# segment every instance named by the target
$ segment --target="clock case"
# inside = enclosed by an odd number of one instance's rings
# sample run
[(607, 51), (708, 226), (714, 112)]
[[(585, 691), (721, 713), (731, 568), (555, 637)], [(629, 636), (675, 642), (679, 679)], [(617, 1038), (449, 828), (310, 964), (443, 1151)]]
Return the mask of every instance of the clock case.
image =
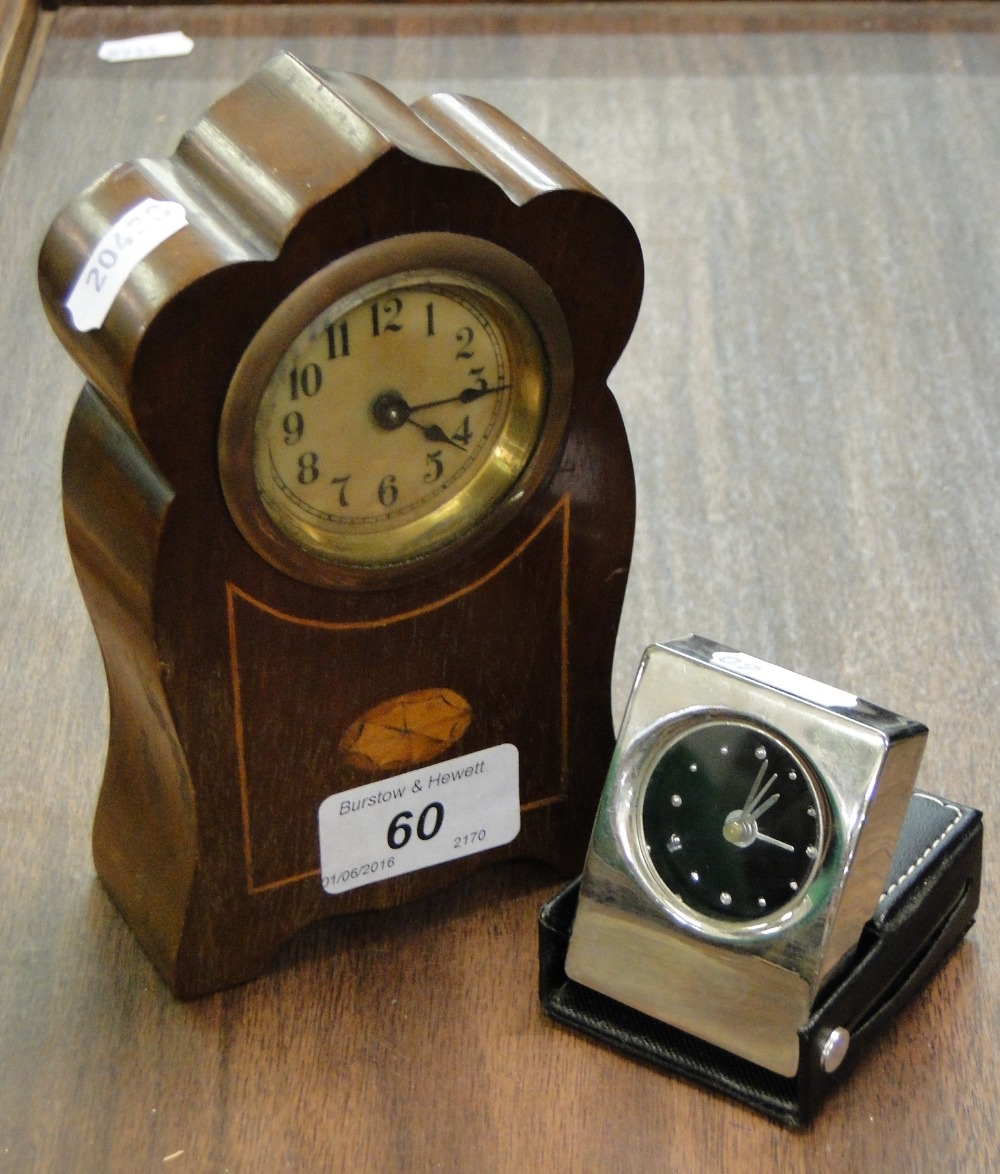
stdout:
[[(257, 976), (292, 933), (318, 918), (410, 901), (500, 859), (536, 858), (568, 876), (580, 868), (614, 737), (610, 705), (611, 665), (631, 551), (635, 487), (623, 422), (606, 382), (639, 312), (643, 269), (639, 242), (625, 215), (525, 131), (486, 103), (444, 93), (407, 106), (368, 78), (315, 71), (283, 53), (218, 103), (184, 137), (173, 157), (122, 164), (64, 208), (45, 238), (38, 267), (43, 303), (54, 330), (89, 378), (68, 425), (63, 464), (64, 509), (71, 554), (104, 657), (110, 700), (110, 739), (92, 839), (97, 873), (168, 985), (180, 998), (204, 994)], [(487, 240), (533, 268), (562, 308), (572, 348), (572, 396), (564, 436), (547, 475), (498, 531), (380, 589), (327, 589), (284, 575), (251, 549), (232, 521), (220, 487), (216, 445), (221, 408), (238, 361), (273, 309), (323, 266), (380, 241), (430, 232)], [(468, 729), (430, 762), (509, 742), (520, 750), (521, 831), (508, 846), (332, 897), (320, 885), (316, 810), (325, 797), (399, 771), (362, 770), (341, 738), (362, 715), (429, 689), (460, 696), (469, 707)], [(146, 198), (180, 202), (189, 222), (136, 266), (99, 329), (77, 332), (64, 303), (103, 234)]]
[[(850, 1031), (849, 1055), (915, 992), (968, 928), (978, 901), (981, 867), (981, 815), (913, 789), (928, 730), (923, 725), (848, 694), (697, 636), (646, 649), (628, 705), (580, 880), (541, 911), (541, 998), (550, 1015), (639, 1055), (721, 1089), (790, 1124), (806, 1120), (837, 1067), (824, 1052), (834, 1028)], [(791, 745), (807, 764), (826, 814), (825, 848), (795, 900), (746, 921), (710, 917), (682, 902), (650, 867), (644, 831), (637, 823), (646, 780), (679, 731), (702, 726), (708, 720), (745, 722)]]
[[(798, 1029), (807, 1019), (819, 990), (857, 942), (884, 885), (926, 742), (927, 727), (846, 693), (697, 636), (646, 649), (630, 697), (591, 838), (566, 970), (574, 978), (781, 1074), (792, 1076), (799, 1066)], [(795, 749), (811, 776), (825, 834), (811, 875), (787, 904), (769, 906), (749, 920), (709, 916), (686, 904), (650, 866), (644, 831), (635, 825), (646, 777), (679, 732), (721, 719), (745, 722)], [(718, 827), (720, 854), (733, 854)], [(664, 967), (675, 972), (670, 986), (660, 981)]]
[[(566, 977), (565, 960), (577, 908), (579, 878), (542, 907), (539, 917), (539, 996), (543, 1009), (555, 1021), (663, 1071), (728, 1096), (785, 1126), (803, 1127), (898, 1014), (913, 1001), (973, 925), (980, 894), (983, 828), (980, 811), (918, 791), (911, 799), (888, 877), (893, 878), (846, 967), (820, 992), (807, 1022), (799, 1029), (799, 1071), (787, 1078), (651, 1017)], [(822, 1062), (823, 1046), (835, 1028), (846, 1028), (851, 1034), (846, 1057), (836, 1070), (828, 1073)]]

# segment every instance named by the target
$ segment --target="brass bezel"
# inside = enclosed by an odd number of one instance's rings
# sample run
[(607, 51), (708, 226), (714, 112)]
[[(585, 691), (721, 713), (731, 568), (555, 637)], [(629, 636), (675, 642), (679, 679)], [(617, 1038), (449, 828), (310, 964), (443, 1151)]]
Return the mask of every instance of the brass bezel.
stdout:
[[(392, 238), (367, 246), (329, 264), (304, 282), (273, 311), (248, 346), (231, 381), (221, 415), (218, 449), (220, 478), (229, 510), (246, 540), (269, 563), (294, 578), (320, 586), (373, 589), (421, 576), (446, 564), (473, 543), (492, 535), (508, 522), (547, 478), (560, 448), (570, 410), (573, 379), (572, 350), (566, 321), (551, 290), (527, 263), (492, 242), (457, 234), (421, 233)], [(320, 314), (342, 302), (346, 309), (395, 284), (404, 284), (428, 269), (474, 283), (465, 289), (474, 300), (489, 301), (489, 313), (501, 323), (512, 360), (524, 374), (500, 437), (489, 459), (439, 507), (393, 529), (351, 535), (349, 540), (316, 539), (305, 527), (281, 527), (262, 500), (254, 468), (254, 446), (260, 405), (268, 384), (292, 343)]]

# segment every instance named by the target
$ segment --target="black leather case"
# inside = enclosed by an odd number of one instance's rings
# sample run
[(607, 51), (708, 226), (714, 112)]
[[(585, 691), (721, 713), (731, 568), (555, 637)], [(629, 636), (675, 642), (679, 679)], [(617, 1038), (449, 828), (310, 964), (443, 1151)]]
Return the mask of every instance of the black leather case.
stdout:
[[(579, 879), (541, 908), (539, 919), (540, 961), (539, 989), (542, 1006), (552, 1018), (646, 1062), (729, 1095), (785, 1125), (800, 1126), (809, 1120), (830, 1088), (847, 1073), (882, 1026), (919, 991), (973, 923), (979, 897), (982, 860), (982, 817), (980, 812), (919, 791), (913, 794), (890, 871), (890, 881), (852, 957), (819, 994), (809, 1021), (800, 1031), (800, 1066), (795, 1078), (784, 1078), (567, 979), (563, 966), (576, 910)], [(820, 1051), (832, 1027), (848, 1028), (851, 1038), (846, 1058), (835, 1073), (824, 1072)]]

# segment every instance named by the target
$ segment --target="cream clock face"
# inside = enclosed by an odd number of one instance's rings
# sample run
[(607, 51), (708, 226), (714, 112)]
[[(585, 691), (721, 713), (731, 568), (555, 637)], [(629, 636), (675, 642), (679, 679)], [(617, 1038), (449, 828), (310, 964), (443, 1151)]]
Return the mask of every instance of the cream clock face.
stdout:
[(523, 468), (536, 443), (544, 409), (544, 370), (533, 330), (510, 300), (457, 273), (421, 271), (395, 277), (325, 311), (301, 333), (283, 357), (264, 391), (254, 437), (254, 470), (258, 491), (273, 520), (286, 534), (323, 554), (374, 562), (428, 549), (470, 525), (505, 493)]
[(543, 447), (550, 456), (566, 413), (552, 410), (551, 354), (535, 316), (498, 281), (451, 266), (423, 266), (388, 272), (324, 303), (288, 341), (289, 325), (316, 307), (316, 291), (290, 296), (248, 351), (226, 398), (220, 442), (220, 467), (229, 507), (251, 543), (282, 569), (304, 578), (324, 578), (323, 566), (372, 573), (430, 557), (478, 530), (501, 505), (509, 508), (523, 491), (523, 476)]

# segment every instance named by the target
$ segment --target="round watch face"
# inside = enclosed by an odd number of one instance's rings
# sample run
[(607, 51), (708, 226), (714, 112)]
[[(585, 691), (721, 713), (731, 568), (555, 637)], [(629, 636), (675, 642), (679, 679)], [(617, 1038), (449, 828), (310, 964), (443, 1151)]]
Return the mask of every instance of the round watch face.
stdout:
[[(525, 473), (553, 428), (550, 354), (536, 320), (508, 288), (491, 278), (452, 266), (423, 265), (389, 272), (326, 300), (350, 282), (350, 275), (287, 301), (256, 345), (263, 362), (242, 362), (227, 399), (220, 442), (220, 464), (229, 507), (252, 544), (274, 563), (300, 577), (325, 579), (324, 565), (371, 572), (426, 558), (477, 530), (501, 506), (523, 494)], [(382, 267), (395, 262), (398, 250), (391, 250)], [(422, 248), (417, 258), (435, 253)]]
[(695, 914), (727, 922), (757, 922), (798, 901), (818, 868), (826, 837), (825, 809), (811, 768), (789, 744), (754, 724), (719, 719), (701, 724), (675, 738), (660, 755), (647, 778), (639, 804), (639, 830), (648, 863), (673, 896)]

